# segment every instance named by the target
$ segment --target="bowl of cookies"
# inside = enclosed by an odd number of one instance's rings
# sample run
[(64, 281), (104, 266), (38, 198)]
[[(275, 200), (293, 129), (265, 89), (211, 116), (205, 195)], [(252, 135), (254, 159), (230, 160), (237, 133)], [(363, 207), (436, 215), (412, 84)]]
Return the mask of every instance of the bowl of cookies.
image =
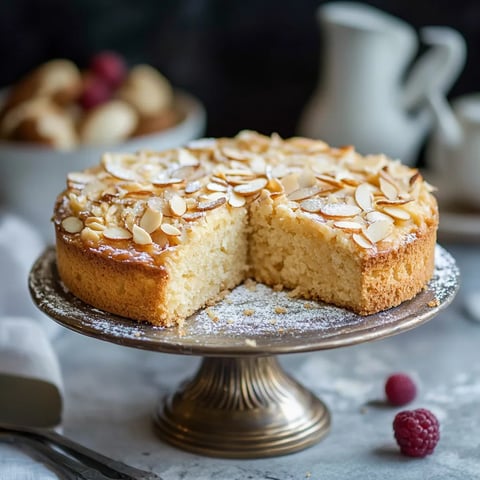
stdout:
[(14, 85), (0, 92), (0, 206), (20, 215), (40, 230), (47, 242), (54, 238), (50, 220), (56, 195), (64, 186), (67, 173), (81, 170), (97, 164), (102, 154), (108, 151), (117, 152), (153, 151), (177, 147), (204, 135), (207, 115), (200, 101), (190, 94), (173, 88), (169, 81), (154, 67), (144, 64), (128, 67), (121, 56), (113, 52), (101, 52), (92, 58), (88, 68), (82, 71), (70, 60), (56, 59), (39, 66)]

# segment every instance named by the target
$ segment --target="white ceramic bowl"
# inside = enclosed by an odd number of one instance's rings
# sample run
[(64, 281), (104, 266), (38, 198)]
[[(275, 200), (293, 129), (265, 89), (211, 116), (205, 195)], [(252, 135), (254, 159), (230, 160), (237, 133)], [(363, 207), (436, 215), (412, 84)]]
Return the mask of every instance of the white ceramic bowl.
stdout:
[(156, 133), (134, 138), (123, 143), (96, 147), (84, 147), (69, 151), (60, 151), (28, 144), (9, 142), (0, 142), (0, 206), (21, 216), (29, 222), (40, 232), (47, 242), (52, 242), (54, 238), (53, 226), (50, 221), (56, 196), (65, 188), (67, 173), (82, 170), (98, 163), (103, 151), (132, 152), (143, 149), (160, 150), (177, 147), (202, 136), (206, 125), (206, 116), (204, 108), (198, 100), (185, 92), (175, 91), (175, 102), (177, 107), (184, 117), (183, 121), (171, 128)]

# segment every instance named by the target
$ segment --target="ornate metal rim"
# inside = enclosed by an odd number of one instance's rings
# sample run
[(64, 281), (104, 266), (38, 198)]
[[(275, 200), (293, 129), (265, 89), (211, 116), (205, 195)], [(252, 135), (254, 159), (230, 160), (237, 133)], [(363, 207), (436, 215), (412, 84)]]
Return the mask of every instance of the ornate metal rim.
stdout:
[[(240, 330), (236, 333), (235, 326), (224, 332), (220, 331), (212, 335), (196, 329), (199, 322), (194, 316), (187, 320), (188, 331), (172, 328), (163, 328), (137, 322), (96, 309), (79, 300), (63, 287), (57, 272), (55, 251), (53, 247), (48, 248), (35, 263), (29, 277), (29, 288), (34, 301), (41, 310), (60, 324), (79, 333), (122, 345), (149, 350), (168, 353), (209, 356), (268, 355), (303, 352), (341, 347), (384, 338), (412, 329), (426, 322), (451, 303), (459, 287), (459, 271), (452, 256), (442, 247), (436, 246), (436, 271), (433, 279), (426, 288), (413, 299), (387, 311), (362, 318), (344, 310), (353, 320), (350, 324), (326, 328), (305, 330), (290, 328), (288, 332), (282, 331), (271, 332), (251, 331), (247, 337)], [(318, 320), (320, 325), (322, 318), (322, 307), (318, 309)]]

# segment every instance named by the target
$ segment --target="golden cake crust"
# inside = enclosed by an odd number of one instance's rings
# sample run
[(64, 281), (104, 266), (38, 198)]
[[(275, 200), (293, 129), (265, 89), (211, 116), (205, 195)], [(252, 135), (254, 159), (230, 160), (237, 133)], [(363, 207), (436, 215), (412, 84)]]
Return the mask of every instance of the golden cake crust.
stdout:
[(164, 152), (141, 152), (135, 155), (106, 154), (98, 167), (69, 175), (66, 190), (58, 197), (54, 214), (59, 274), (67, 288), (84, 301), (98, 308), (137, 320), (168, 326), (176, 324), (249, 276), (268, 284), (294, 289), (299, 296), (329, 302), (366, 315), (395, 306), (413, 297), (423, 288), (433, 273), (438, 211), (432, 189), (416, 171), (381, 155), (362, 157), (352, 147), (332, 148), (323, 142), (300, 138), (282, 140), (277, 136), (267, 137), (251, 132), (242, 132), (233, 139), (201, 140), (188, 147)]

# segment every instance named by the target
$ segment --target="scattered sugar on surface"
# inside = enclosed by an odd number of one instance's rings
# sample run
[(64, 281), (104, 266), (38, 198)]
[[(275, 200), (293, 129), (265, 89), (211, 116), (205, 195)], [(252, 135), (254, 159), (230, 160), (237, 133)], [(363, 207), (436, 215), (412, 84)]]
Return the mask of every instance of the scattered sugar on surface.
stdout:
[[(39, 304), (49, 315), (86, 333), (140, 341), (144, 338), (151, 343), (164, 342), (171, 344), (196, 344), (222, 341), (228, 344), (228, 339), (265, 338), (280, 343), (284, 339), (308, 341), (312, 338), (329, 338), (353, 330), (370, 330), (401, 321), (406, 317), (411, 317), (423, 308), (434, 298), (441, 304), (451, 296), (458, 283), (458, 270), (452, 257), (442, 247), (437, 247), (435, 273), (426, 290), (409, 302), (405, 302), (402, 306), (369, 316), (363, 317), (347, 310), (330, 305), (291, 297), (288, 291), (278, 291), (259, 283), (253, 289), (251, 283), (240, 285), (214, 306), (216, 321), (211, 321), (208, 308), (200, 311), (188, 319), (181, 328), (164, 328), (131, 321), (88, 306), (69, 293), (59, 282), (58, 274), (45, 274), (54, 268), (54, 254), (45, 257), (37, 269), (43, 272), (35, 282), (33, 278), (32, 288)], [(244, 315), (245, 310), (254, 312), (250, 315)]]

